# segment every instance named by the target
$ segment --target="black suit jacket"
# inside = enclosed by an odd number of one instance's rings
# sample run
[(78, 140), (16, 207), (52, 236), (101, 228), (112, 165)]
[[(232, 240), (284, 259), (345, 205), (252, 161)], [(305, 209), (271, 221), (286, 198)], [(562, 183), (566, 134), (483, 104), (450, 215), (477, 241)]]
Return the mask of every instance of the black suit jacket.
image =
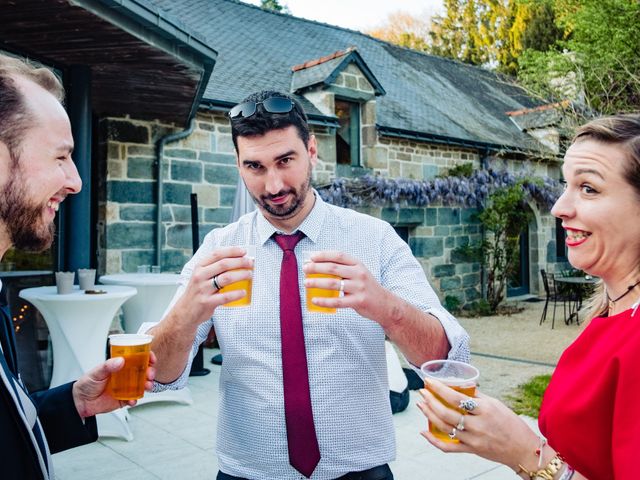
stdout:
[[(51, 454), (95, 441), (98, 437), (95, 417), (86, 418), (84, 424), (76, 409), (72, 396), (72, 382), (52, 389), (31, 394), (31, 398), (37, 410)], [(15, 403), (5, 383), (0, 379), (0, 477), (4, 480), (20, 480), (41, 479), (43, 475), (40, 468), (37, 453), (37, 445), (32, 442), (30, 435), (20, 417), (20, 406)], [(9, 371), (15, 378), (18, 374), (15, 341), (12, 328), (6, 307), (0, 309), (0, 340), (4, 354), (0, 360), (5, 365), (0, 365), (5, 371)]]

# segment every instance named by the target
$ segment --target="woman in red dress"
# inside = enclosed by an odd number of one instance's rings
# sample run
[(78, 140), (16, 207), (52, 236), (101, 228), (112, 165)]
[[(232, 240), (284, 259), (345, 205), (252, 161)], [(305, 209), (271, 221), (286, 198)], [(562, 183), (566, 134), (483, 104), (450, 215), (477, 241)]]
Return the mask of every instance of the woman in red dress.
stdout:
[[(546, 440), (539, 438), (517, 415), (496, 399), (479, 393), (473, 400), (435, 381), (428, 381), (428, 389), (420, 390), (424, 400), (418, 406), (434, 425), (458, 439), (460, 443), (444, 443), (428, 432), (421, 433), (433, 445), (446, 452), (470, 452), (509, 466), (522, 478), (554, 480), (605, 479), (628, 480), (640, 478), (640, 417), (634, 406), (640, 395), (640, 232), (640, 114), (599, 118), (580, 128), (565, 156), (563, 167), (566, 189), (552, 209), (552, 214), (561, 219), (567, 234), (568, 257), (572, 265), (602, 280), (590, 304), (589, 324), (578, 338), (563, 352), (545, 395), (539, 417), (539, 427)], [(431, 391), (468, 412), (466, 416), (438, 402)]]

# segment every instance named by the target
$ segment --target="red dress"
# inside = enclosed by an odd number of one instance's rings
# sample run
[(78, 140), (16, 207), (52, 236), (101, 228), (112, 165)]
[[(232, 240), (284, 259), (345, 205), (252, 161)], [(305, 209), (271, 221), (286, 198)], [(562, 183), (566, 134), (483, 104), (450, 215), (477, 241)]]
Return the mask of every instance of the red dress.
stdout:
[(635, 406), (640, 400), (640, 309), (632, 316), (632, 309), (610, 317), (595, 317), (585, 330), (563, 353), (544, 397), (539, 418), (540, 430), (553, 448), (563, 456), (569, 465), (590, 480), (623, 479), (636, 480), (640, 478), (640, 412)]

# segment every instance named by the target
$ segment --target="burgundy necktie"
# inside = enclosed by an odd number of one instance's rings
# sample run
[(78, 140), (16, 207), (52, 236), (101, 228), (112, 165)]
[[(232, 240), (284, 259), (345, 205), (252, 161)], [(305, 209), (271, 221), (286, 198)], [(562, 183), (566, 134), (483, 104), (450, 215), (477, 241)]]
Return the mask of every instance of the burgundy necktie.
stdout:
[(275, 241), (283, 250), (280, 279), (280, 310), (281, 344), (285, 415), (289, 457), (290, 464), (309, 479), (320, 460), (320, 453), (313, 418), (304, 338), (296, 256), (294, 251), (296, 244), (305, 236), (301, 232), (291, 235), (275, 235)]

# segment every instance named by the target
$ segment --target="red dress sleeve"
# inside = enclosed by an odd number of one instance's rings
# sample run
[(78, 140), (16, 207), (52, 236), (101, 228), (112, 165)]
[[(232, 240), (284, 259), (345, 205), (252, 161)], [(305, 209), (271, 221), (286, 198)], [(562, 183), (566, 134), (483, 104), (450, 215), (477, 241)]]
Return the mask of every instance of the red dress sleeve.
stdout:
[(549, 444), (565, 458), (568, 464), (590, 480), (608, 479), (629, 480), (638, 478), (638, 461), (640, 453), (640, 416), (633, 407), (635, 400), (640, 397), (640, 309), (635, 316), (631, 309), (614, 316), (595, 318), (570, 347), (563, 353), (545, 395), (539, 418), (540, 431), (547, 437)]

